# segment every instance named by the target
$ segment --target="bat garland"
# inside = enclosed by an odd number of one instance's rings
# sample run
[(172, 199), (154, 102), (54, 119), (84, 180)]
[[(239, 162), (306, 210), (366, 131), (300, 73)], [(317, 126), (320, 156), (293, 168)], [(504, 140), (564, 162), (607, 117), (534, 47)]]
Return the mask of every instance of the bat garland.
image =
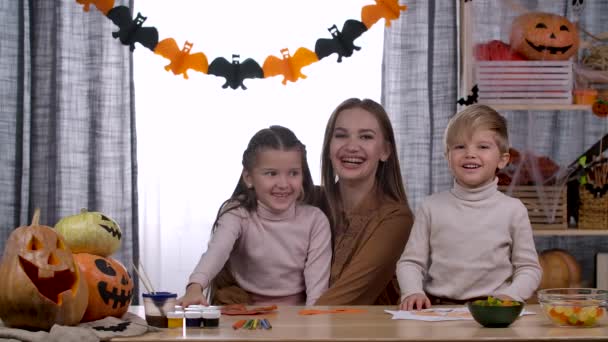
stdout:
[(130, 51), (134, 50), (137, 43), (151, 50), (156, 54), (168, 59), (169, 63), (164, 68), (176, 75), (182, 75), (184, 79), (188, 79), (188, 69), (207, 74), (222, 77), (226, 80), (222, 87), (236, 89), (240, 88), (247, 89), (243, 83), (245, 79), (266, 78), (283, 75), (282, 84), (286, 85), (288, 81), (293, 82), (306, 78), (301, 69), (335, 53), (338, 55), (337, 62), (341, 63), (343, 58), (348, 58), (356, 51), (362, 49), (353, 42), (381, 19), (385, 19), (385, 27), (391, 27), (391, 21), (399, 18), (401, 12), (406, 10), (407, 6), (399, 4), (398, 0), (374, 0), (375, 4), (364, 6), (361, 11), (361, 20), (349, 19), (344, 22), (341, 31), (335, 24), (328, 28), (331, 38), (318, 38), (313, 51), (300, 46), (292, 56), (287, 48), (280, 49), (281, 57), (270, 55), (265, 59), (262, 66), (252, 58), (245, 58), (242, 62), (239, 54), (232, 54), (232, 62), (222, 57), (218, 57), (209, 63), (206, 55), (202, 52), (191, 53), (193, 43), (186, 41), (181, 49), (175, 39), (167, 38), (160, 41), (158, 31), (155, 27), (148, 27), (142, 26), (147, 18), (139, 13), (133, 18), (130, 9), (125, 6), (114, 6), (115, 0), (75, 0), (78, 4), (83, 5), (84, 12), (89, 12), (91, 4), (101, 12), (118, 27), (118, 31), (112, 32), (113, 38), (119, 39), (122, 44), (130, 46)]

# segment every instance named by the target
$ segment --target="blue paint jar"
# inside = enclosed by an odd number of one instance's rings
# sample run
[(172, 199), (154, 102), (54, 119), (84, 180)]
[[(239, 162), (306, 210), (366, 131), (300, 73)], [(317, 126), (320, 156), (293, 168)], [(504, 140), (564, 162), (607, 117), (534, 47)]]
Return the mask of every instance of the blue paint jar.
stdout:
[(185, 314), (186, 327), (193, 327), (200, 328), (202, 323), (202, 316), (200, 311), (186, 311)]

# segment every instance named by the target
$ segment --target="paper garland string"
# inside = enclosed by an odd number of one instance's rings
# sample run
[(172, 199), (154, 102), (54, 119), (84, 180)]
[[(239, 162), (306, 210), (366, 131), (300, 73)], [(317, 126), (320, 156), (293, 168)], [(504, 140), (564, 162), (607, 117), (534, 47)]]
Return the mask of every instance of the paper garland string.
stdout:
[(241, 55), (233, 54), (230, 61), (223, 57), (218, 57), (209, 63), (206, 54), (202, 52), (191, 53), (193, 43), (186, 41), (181, 49), (174, 38), (166, 38), (160, 41), (158, 31), (155, 27), (144, 27), (143, 25), (147, 18), (140, 13), (133, 18), (130, 9), (125, 6), (114, 6), (115, 0), (75, 0), (82, 5), (85, 12), (89, 12), (91, 4), (120, 28), (117, 32), (112, 32), (112, 36), (124, 45), (128, 45), (132, 52), (135, 48), (135, 44), (138, 43), (170, 61), (164, 68), (176, 75), (181, 75), (188, 80), (188, 70), (194, 71), (225, 78), (226, 82), (221, 86), (224, 88), (241, 89), (247, 89), (243, 83), (245, 79), (266, 78), (282, 75), (284, 84), (306, 78), (301, 69), (335, 53), (339, 55), (336, 62), (341, 63), (342, 58), (348, 57), (362, 48), (355, 45), (354, 41), (381, 19), (385, 19), (385, 27), (391, 27), (391, 21), (399, 18), (401, 12), (406, 10), (407, 6), (399, 4), (398, 0), (374, 0), (375, 4), (364, 6), (361, 11), (361, 20), (349, 19), (344, 22), (341, 31), (336, 24), (328, 28), (332, 38), (318, 38), (315, 44), (314, 51), (300, 46), (292, 56), (287, 48), (280, 49), (281, 57), (271, 55), (267, 56), (262, 65), (251, 58), (247, 58), (241, 61)]

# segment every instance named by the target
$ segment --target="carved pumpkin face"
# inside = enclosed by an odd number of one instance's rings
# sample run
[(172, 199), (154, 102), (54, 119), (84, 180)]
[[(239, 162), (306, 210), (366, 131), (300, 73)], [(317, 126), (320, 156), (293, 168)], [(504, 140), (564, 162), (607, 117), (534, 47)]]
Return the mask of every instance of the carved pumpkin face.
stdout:
[(128, 309), (132, 298), (133, 282), (125, 267), (118, 261), (109, 257), (103, 257), (87, 253), (79, 253), (74, 255), (77, 263), (80, 268), (89, 288), (89, 296), (87, 309), (82, 320), (86, 322), (100, 319), (110, 316), (121, 317)]
[(601, 100), (597, 100), (593, 105), (592, 108), (592, 112), (599, 117), (608, 117), (608, 101)]
[(80, 214), (64, 217), (55, 225), (55, 229), (62, 234), (66, 242), (73, 253), (89, 253), (104, 256), (108, 256), (114, 253), (120, 246), (122, 234), (120, 227), (114, 220), (99, 212), (89, 212), (83, 209)]
[(42, 329), (47, 330), (55, 323), (63, 325), (76, 325), (82, 317), (86, 308), (88, 294), (86, 283), (80, 279), (80, 271), (74, 261), (73, 255), (60, 235), (50, 227), (38, 225), (38, 219), (39, 211), (34, 216), (33, 225), (20, 227), (14, 230), (7, 241), (0, 270), (0, 317), (7, 325), (12, 327)]
[(511, 26), (510, 41), (511, 48), (518, 53), (530, 60), (567, 60), (577, 52), (579, 44), (579, 37), (577, 27), (565, 17), (549, 13), (535, 12), (531, 12), (519, 16), (515, 18)]

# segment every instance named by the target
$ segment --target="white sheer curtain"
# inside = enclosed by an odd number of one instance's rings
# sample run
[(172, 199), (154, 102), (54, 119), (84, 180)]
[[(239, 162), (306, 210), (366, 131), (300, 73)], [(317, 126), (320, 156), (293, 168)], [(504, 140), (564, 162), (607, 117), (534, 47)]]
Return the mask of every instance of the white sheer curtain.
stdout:
[[(354, 42), (363, 48), (339, 63), (335, 54), (302, 69), (309, 78), (285, 85), (281, 84), (282, 76), (265, 79), (244, 80), (248, 90), (221, 89), (224, 79), (190, 70), (189, 81), (164, 70), (169, 61), (138, 45), (134, 53), (134, 70), (137, 114), (140, 232), (140, 257), (156, 289), (182, 294), (189, 274), (206, 248), (211, 226), (219, 205), (232, 193), (241, 171), (241, 155), (250, 137), (258, 130), (275, 123), (291, 128), (307, 146), (309, 163), (316, 184), (320, 182), (320, 154), (325, 124), (332, 110), (347, 97), (367, 97), (380, 101), (384, 21), (381, 20)], [(203, 1), (187, 0), (173, 1), (148, 0), (135, 2), (135, 10), (148, 17), (145, 26), (155, 26), (159, 32), (159, 39), (173, 37), (181, 48), (186, 40), (193, 43), (192, 52), (204, 52), (210, 62), (218, 56), (230, 60), (233, 53), (240, 54), (242, 60), (250, 57), (262, 65), (267, 55), (280, 56), (280, 49), (288, 47), (292, 55), (300, 46), (313, 50), (317, 38), (330, 38), (327, 28), (335, 24), (340, 28), (346, 19), (359, 19), (362, 6), (372, 4), (370, 0), (258, 1)]]

